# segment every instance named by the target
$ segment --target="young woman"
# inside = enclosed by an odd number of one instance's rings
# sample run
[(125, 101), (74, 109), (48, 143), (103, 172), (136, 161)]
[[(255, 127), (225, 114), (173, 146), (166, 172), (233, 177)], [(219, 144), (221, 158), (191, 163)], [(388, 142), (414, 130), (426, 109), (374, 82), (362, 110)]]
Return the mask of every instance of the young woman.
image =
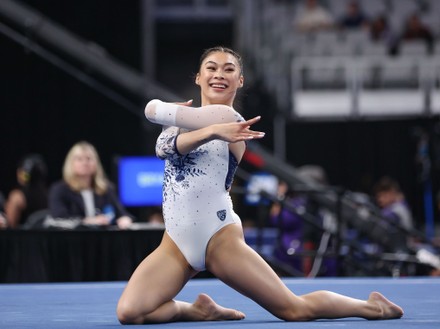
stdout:
[(147, 104), (145, 112), (149, 120), (164, 126), (156, 145), (157, 156), (166, 160), (164, 179), (163, 208), (166, 231), (159, 247), (144, 259), (132, 275), (118, 303), (117, 314), (119, 321), (124, 324), (156, 323), (176, 321), (239, 320), (246, 316), (238, 310), (225, 308), (217, 304), (207, 295), (201, 294), (193, 304), (173, 299), (189, 280), (200, 271), (207, 269), (222, 281), (259, 304), (277, 317), (289, 321), (301, 321), (321, 318), (362, 317), (368, 319), (385, 319), (402, 317), (402, 309), (374, 291), (366, 301), (354, 299), (326, 291), (319, 291), (298, 297), (289, 290), (266, 262), (251, 248), (245, 243), (240, 219), (234, 212), (228, 192), (237, 166), (245, 150), (247, 140), (261, 138), (265, 135), (249, 128), (258, 121), (259, 116), (246, 121), (232, 109), (237, 90), (243, 86), (242, 64), (240, 56), (231, 49), (216, 47), (205, 51), (200, 60), (200, 67), (195, 79), (201, 90), (201, 108), (189, 108), (190, 102), (183, 104), (172, 104), (154, 100)]

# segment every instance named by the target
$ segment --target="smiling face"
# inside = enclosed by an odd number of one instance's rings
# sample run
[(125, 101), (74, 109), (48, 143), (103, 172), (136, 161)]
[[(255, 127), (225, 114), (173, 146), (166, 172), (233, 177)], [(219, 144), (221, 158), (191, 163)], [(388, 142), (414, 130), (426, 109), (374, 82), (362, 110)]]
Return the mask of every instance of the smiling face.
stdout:
[(244, 79), (242, 75), (242, 69), (238, 59), (231, 53), (220, 51), (214, 51), (209, 53), (202, 61), (195, 80), (196, 84), (200, 86), (201, 90), (201, 98), (202, 106), (212, 104), (222, 104), (232, 106), (238, 89), (242, 87)]

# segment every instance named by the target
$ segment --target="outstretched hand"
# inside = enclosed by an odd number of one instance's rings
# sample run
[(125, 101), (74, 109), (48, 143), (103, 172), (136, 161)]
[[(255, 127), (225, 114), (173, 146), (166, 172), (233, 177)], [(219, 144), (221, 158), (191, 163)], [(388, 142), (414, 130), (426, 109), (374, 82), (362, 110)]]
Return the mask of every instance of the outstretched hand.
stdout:
[(252, 125), (258, 122), (262, 117), (258, 116), (243, 122), (236, 122), (220, 124), (212, 125), (216, 138), (232, 143), (249, 140), (255, 139), (259, 139), (263, 138), (265, 134), (264, 132), (256, 131), (250, 129)]

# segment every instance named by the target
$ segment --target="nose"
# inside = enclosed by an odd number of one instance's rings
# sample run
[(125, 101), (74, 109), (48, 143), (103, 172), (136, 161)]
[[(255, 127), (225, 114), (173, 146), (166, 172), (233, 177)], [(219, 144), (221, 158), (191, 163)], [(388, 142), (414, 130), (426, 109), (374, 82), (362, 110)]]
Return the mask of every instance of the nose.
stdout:
[(224, 78), (223, 73), (221, 70), (217, 70), (215, 74), (215, 78), (222, 79)]

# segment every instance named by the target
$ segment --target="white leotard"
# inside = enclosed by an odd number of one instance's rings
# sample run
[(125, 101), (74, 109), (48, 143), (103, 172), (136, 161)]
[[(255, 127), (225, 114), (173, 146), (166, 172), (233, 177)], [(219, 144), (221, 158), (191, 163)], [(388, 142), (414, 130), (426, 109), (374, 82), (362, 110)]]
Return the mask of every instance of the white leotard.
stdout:
[(217, 105), (197, 109), (184, 107), (155, 100), (153, 104), (148, 104), (145, 111), (146, 115), (149, 120), (166, 126), (159, 137), (156, 146), (156, 153), (161, 158), (166, 159), (163, 192), (163, 213), (166, 230), (169, 235), (176, 244), (191, 266), (196, 270), (204, 270), (206, 250), (209, 241), (214, 234), (226, 225), (235, 223), (242, 225), (239, 216), (234, 212), (231, 199), (228, 191), (238, 164), (235, 158), (229, 150), (228, 143), (220, 140), (214, 140), (204, 144), (186, 155), (180, 155), (176, 149), (175, 144), (176, 137), (183, 128), (190, 129), (197, 129), (215, 123), (238, 121), (245, 120), (229, 106)]

